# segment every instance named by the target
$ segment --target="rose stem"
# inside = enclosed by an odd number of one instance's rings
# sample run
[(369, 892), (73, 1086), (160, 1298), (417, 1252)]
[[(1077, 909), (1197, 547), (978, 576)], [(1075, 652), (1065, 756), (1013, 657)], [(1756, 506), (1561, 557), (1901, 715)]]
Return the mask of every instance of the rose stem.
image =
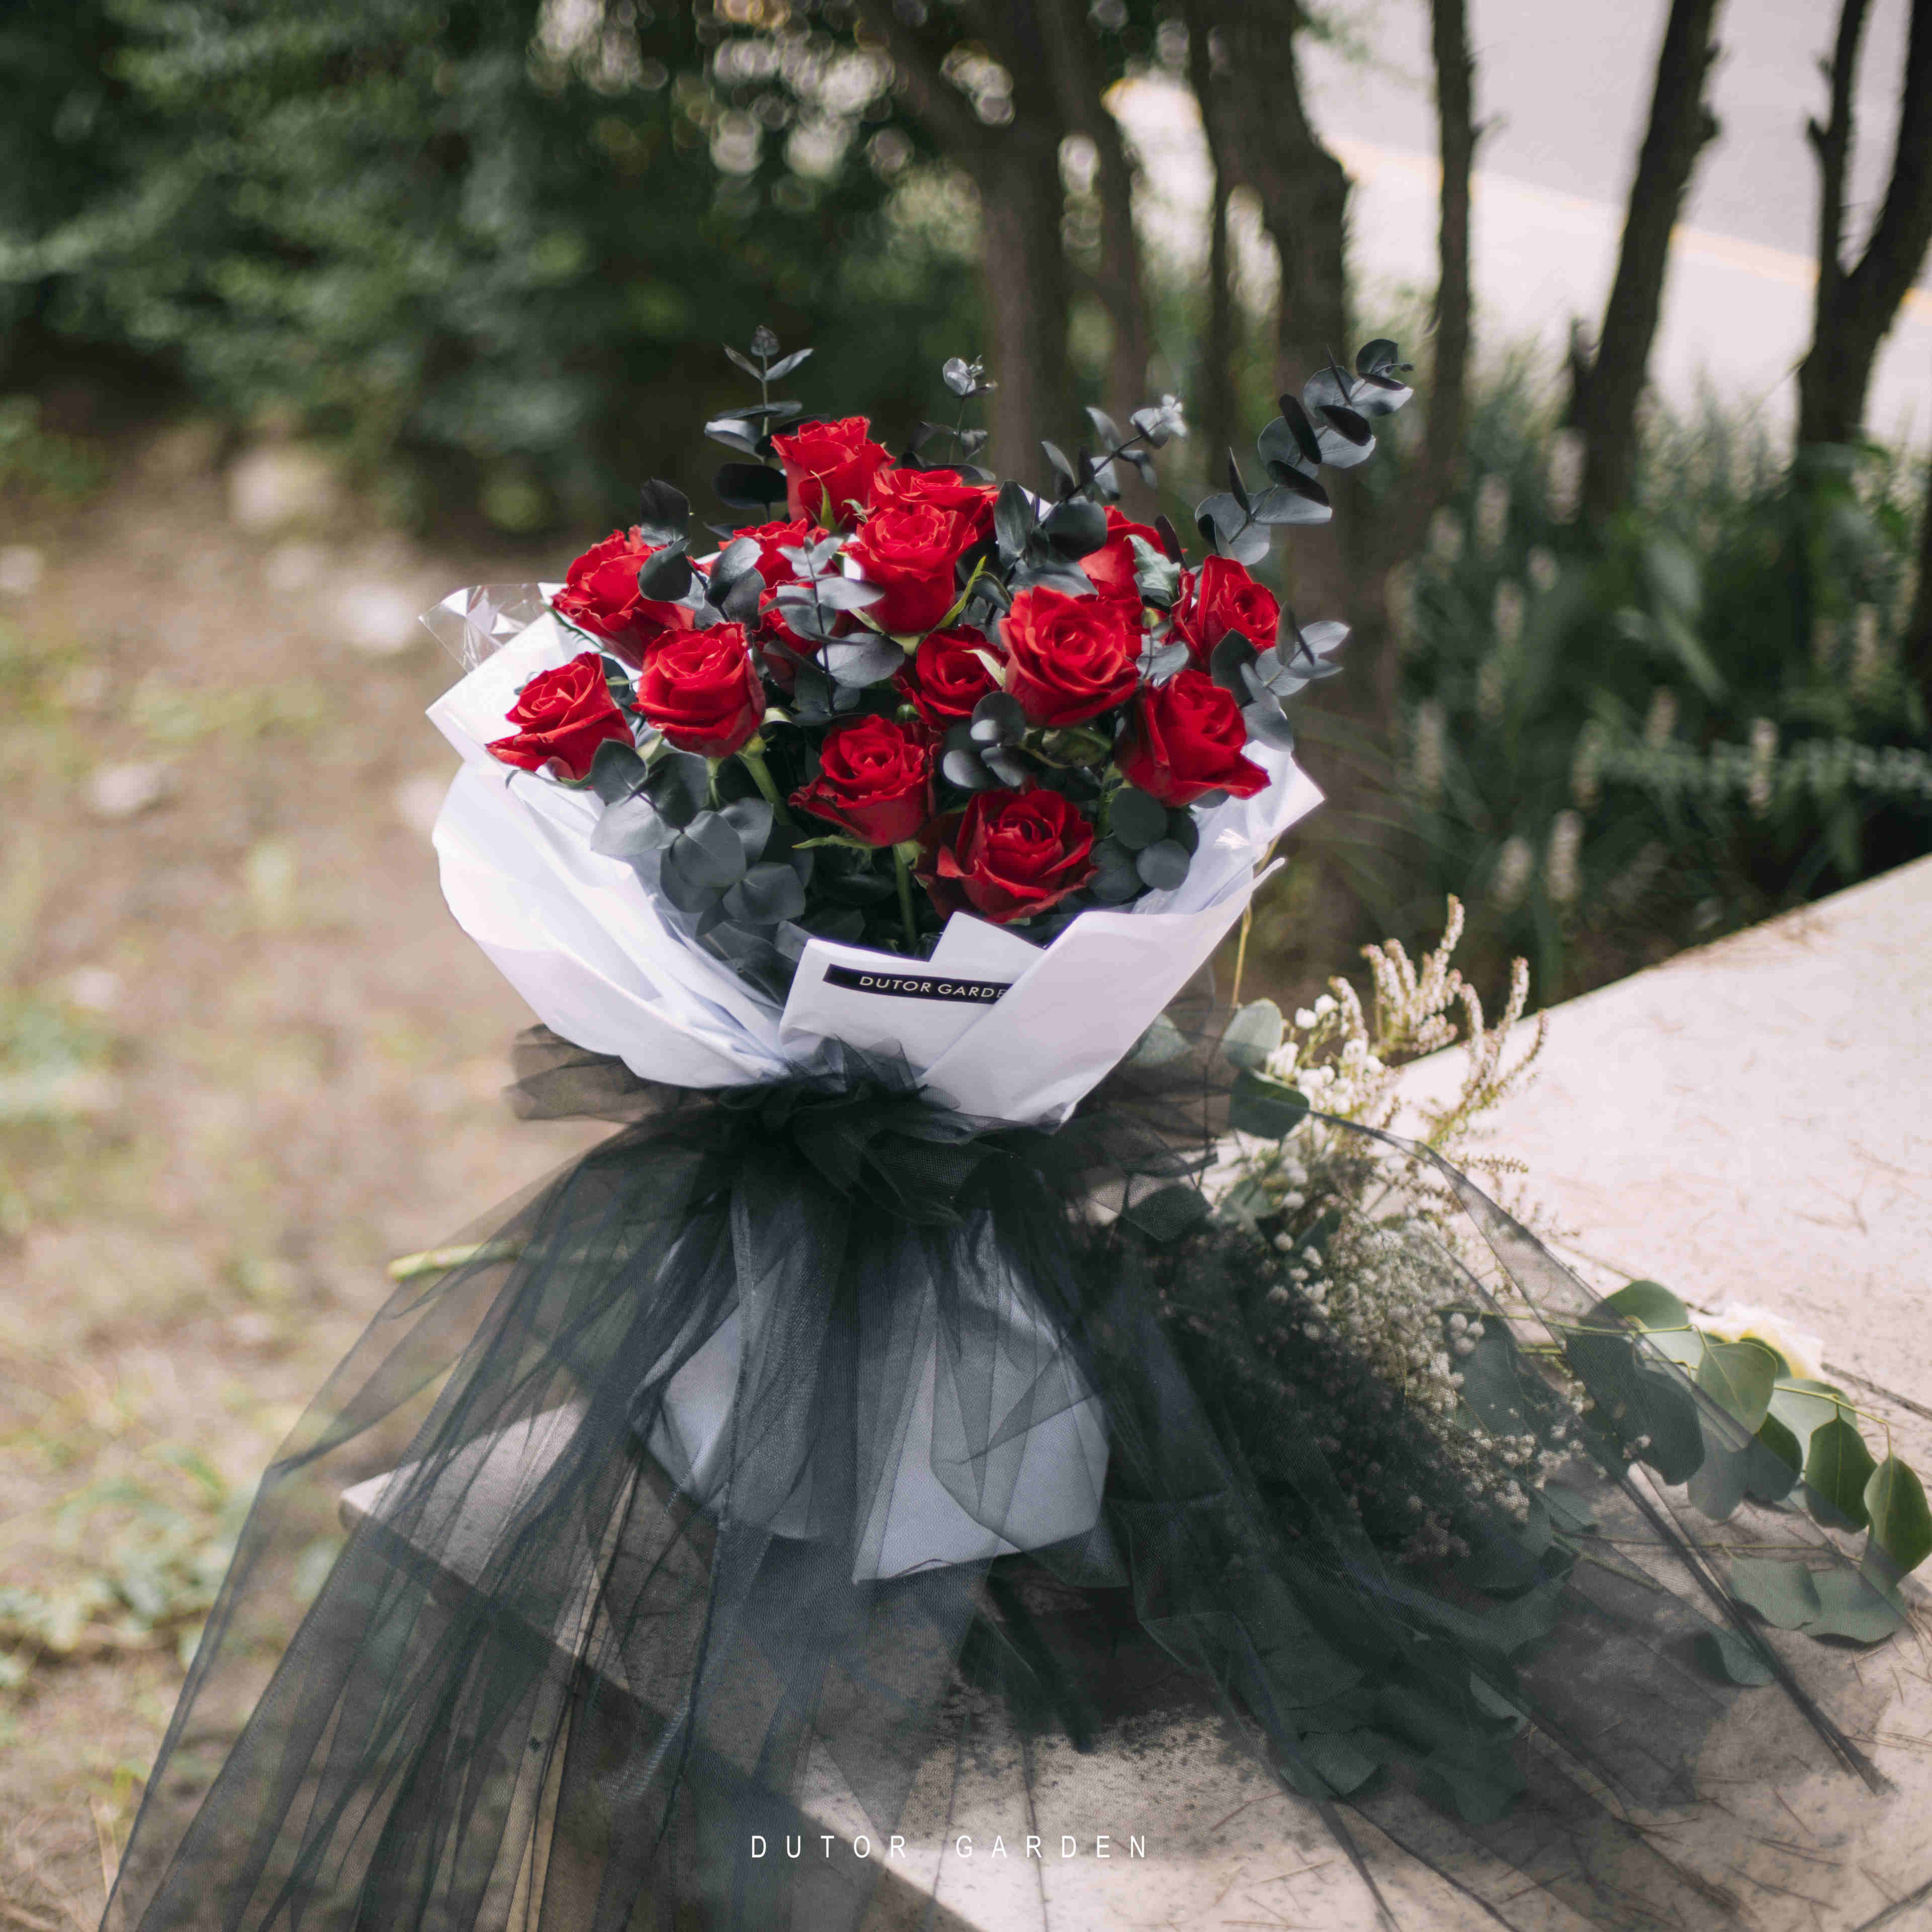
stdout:
[(912, 875), (903, 845), (894, 845), (893, 852), (900, 908), (908, 947), (916, 952), (917, 943), (917, 929), (912, 890)]
[(778, 793), (760, 751), (754, 750), (748, 745), (741, 748), (738, 754), (750, 772), (761, 795), (771, 805), (777, 822), (790, 827), (794, 823), (788, 808)]

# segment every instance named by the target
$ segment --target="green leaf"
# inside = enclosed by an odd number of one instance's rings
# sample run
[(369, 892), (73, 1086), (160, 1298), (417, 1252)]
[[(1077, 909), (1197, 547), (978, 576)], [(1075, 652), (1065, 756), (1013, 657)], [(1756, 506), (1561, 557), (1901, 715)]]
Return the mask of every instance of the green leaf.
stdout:
[(1786, 1377), (1780, 1378), (1772, 1396), (1770, 1414), (1792, 1433), (1803, 1454), (1816, 1426), (1840, 1415), (1842, 1393), (1829, 1384), (1800, 1378)]
[(1732, 1561), (1729, 1582), (1733, 1595), (1776, 1628), (1795, 1630), (1806, 1627), (1820, 1615), (1822, 1607), (1816, 1578), (1802, 1561), (1736, 1558)]
[(1167, 809), (1149, 794), (1131, 787), (1123, 787), (1114, 796), (1108, 810), (1108, 830), (1112, 835), (1130, 850), (1137, 851), (1166, 837), (1167, 830)]
[(1857, 1429), (1841, 1414), (1813, 1431), (1803, 1470), (1811, 1512), (1822, 1522), (1855, 1528), (1865, 1528), (1870, 1520), (1864, 1498), (1866, 1486), (1877, 1467)]
[(1748, 1431), (1755, 1432), (1767, 1416), (1777, 1374), (1777, 1360), (1772, 1351), (1754, 1340), (1731, 1342), (1706, 1340), (1703, 1355), (1696, 1372), (1696, 1385)]
[(1768, 1414), (1747, 1452), (1746, 1492), (1755, 1501), (1768, 1504), (1781, 1501), (1795, 1486), (1801, 1472), (1804, 1454), (1795, 1436), (1773, 1414)]
[(1867, 1481), (1863, 1496), (1874, 1540), (1900, 1573), (1908, 1572), (1932, 1554), (1932, 1516), (1922, 1485), (1913, 1471), (1894, 1454), (1880, 1462)]
[[(1640, 1366), (1636, 1338), (1624, 1334), (1586, 1330), (1571, 1334), (1564, 1345), (1565, 1358), (1598, 1405), (1599, 1412), (1589, 1418), (1594, 1432), (1608, 1435), (1618, 1450), (1639, 1454), (1669, 1484), (1686, 1483), (1704, 1461), (1704, 1441), (1695, 1400), (1681, 1377)], [(1639, 1437), (1648, 1437), (1648, 1445), (1639, 1451), (1634, 1446)]]
[(1806, 1634), (1814, 1637), (1836, 1636), (1862, 1643), (1876, 1643), (1892, 1635), (1906, 1621), (1899, 1606), (1866, 1577), (1846, 1568), (1819, 1573), (1812, 1579), (1820, 1606), (1820, 1613), (1802, 1627)]
[(1300, 1125), (1310, 1109), (1307, 1098), (1296, 1088), (1256, 1072), (1245, 1070), (1238, 1076), (1230, 1096), (1228, 1124), (1234, 1130), (1263, 1138), (1280, 1139)]
[(1220, 1048), (1222, 1056), (1238, 1067), (1258, 1072), (1264, 1069), (1268, 1058), (1280, 1047), (1286, 1031), (1282, 1013), (1274, 1001), (1264, 998), (1241, 1007), (1233, 1014), (1222, 1036)]
[(1198, 1224), (1209, 1214), (1209, 1205), (1198, 1189), (1184, 1184), (1175, 1184), (1158, 1190), (1135, 1201), (1124, 1210), (1123, 1217), (1156, 1240), (1164, 1243), (1175, 1240)]
[(1714, 1628), (1699, 1633), (1693, 1642), (1694, 1656), (1699, 1666), (1713, 1678), (1735, 1684), (1755, 1687), (1774, 1682), (1775, 1675), (1755, 1648), (1736, 1631)]
[(1165, 1065), (1184, 1055), (1187, 1050), (1187, 1042), (1172, 1020), (1165, 1013), (1158, 1016), (1140, 1039), (1128, 1058), (1128, 1064), (1149, 1068)]
[(1672, 1292), (1654, 1281), (1638, 1279), (1604, 1298), (1606, 1304), (1640, 1328), (1646, 1329), (1680, 1329), (1690, 1326), (1690, 1318), (1686, 1306)]

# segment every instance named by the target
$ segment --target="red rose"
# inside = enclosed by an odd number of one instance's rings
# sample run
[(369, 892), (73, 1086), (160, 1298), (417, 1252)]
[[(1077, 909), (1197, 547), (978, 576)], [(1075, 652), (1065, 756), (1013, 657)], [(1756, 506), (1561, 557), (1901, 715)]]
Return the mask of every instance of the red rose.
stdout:
[(914, 838), (932, 814), (932, 748), (922, 732), (886, 717), (871, 716), (832, 728), (820, 747), (820, 773), (810, 784), (791, 794), (792, 806), (830, 821), (869, 846), (890, 846)]
[(520, 728), (515, 734), (489, 743), (487, 749), (502, 762), (530, 771), (542, 771), (553, 765), (572, 780), (587, 777), (598, 746), (608, 739), (631, 743), (632, 731), (610, 695), (602, 662), (596, 652), (585, 652), (562, 665), (539, 673), (523, 687), (506, 718)]
[(872, 509), (910, 508), (925, 505), (969, 517), (972, 523), (974, 542), (980, 541), (992, 534), (996, 487), (967, 482), (952, 469), (916, 470), (890, 466), (876, 470), (871, 480), (870, 502)]
[(866, 582), (881, 587), (885, 595), (865, 609), (866, 616), (889, 634), (903, 634), (927, 632), (945, 616), (957, 598), (955, 564), (973, 541), (971, 524), (965, 517), (928, 505), (910, 508), (879, 510), (868, 518), (846, 548)]
[(1186, 644), (1196, 665), (1207, 670), (1214, 650), (1228, 632), (1238, 632), (1260, 651), (1274, 646), (1280, 616), (1277, 600), (1265, 587), (1254, 582), (1244, 566), (1232, 560), (1216, 556), (1205, 559), (1198, 572), (1185, 576), (1174, 610), (1174, 635)]
[(738, 529), (731, 533), (730, 542), (751, 539), (760, 546), (756, 566), (767, 591), (797, 580), (798, 572), (782, 554), (784, 550), (805, 548), (821, 534), (808, 518), (796, 517), (788, 521), (775, 521)]
[(1129, 782), (1169, 807), (1186, 806), (1207, 791), (1222, 790), (1238, 797), (1251, 796), (1266, 787), (1270, 776), (1243, 754), (1247, 734), (1237, 700), (1204, 671), (1191, 668), (1181, 670), (1165, 685), (1142, 691), (1115, 750), (1115, 762)]
[(556, 610), (576, 626), (608, 641), (616, 654), (634, 665), (667, 633), (692, 628), (694, 613), (686, 605), (644, 598), (638, 587), (640, 568), (662, 548), (646, 542), (638, 527), (628, 531), (617, 530), (579, 556), (569, 566), (566, 585), (552, 601)]
[(1012, 667), (1008, 688), (1033, 724), (1059, 727), (1082, 722), (1125, 701), (1138, 686), (1138, 640), (1118, 604), (1101, 598), (1078, 598), (1039, 587), (1017, 595), (1003, 623), (1004, 634)]
[(771, 439), (786, 478), (788, 508), (790, 515), (842, 523), (850, 520), (849, 504), (867, 501), (874, 473), (890, 460), (888, 451), (868, 437), (869, 420), (856, 416), (835, 422), (807, 424), (790, 434), (776, 435)]
[(1064, 796), (1048, 788), (1020, 793), (995, 790), (976, 794), (963, 812), (934, 822), (920, 876), (942, 915), (968, 906), (993, 923), (1005, 924), (1043, 912), (1087, 884), (1094, 874), (1093, 827)]
[(962, 628), (929, 632), (921, 641), (911, 659), (896, 677), (897, 686), (928, 726), (938, 731), (970, 718), (980, 699), (1000, 688), (982, 652), (998, 655), (998, 649), (976, 630)]
[(1112, 506), (1106, 511), (1108, 539), (1100, 548), (1080, 560), (1082, 570), (1095, 586), (1097, 595), (1103, 599), (1130, 606), (1136, 615), (1144, 602), (1136, 578), (1136, 560), (1131, 539), (1138, 537), (1160, 551), (1162, 547), (1158, 532), (1150, 526), (1131, 521)]
[(728, 757), (740, 750), (758, 731), (764, 710), (764, 689), (740, 624), (725, 624), (670, 639), (650, 653), (638, 682), (635, 709), (674, 748), (714, 758)]

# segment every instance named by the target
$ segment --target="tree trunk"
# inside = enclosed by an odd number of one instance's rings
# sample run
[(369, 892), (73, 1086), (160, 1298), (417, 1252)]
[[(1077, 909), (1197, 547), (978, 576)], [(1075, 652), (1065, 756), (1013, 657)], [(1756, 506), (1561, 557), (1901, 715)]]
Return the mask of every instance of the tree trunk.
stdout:
[[(1082, 0), (1039, 0), (1041, 36), (1061, 122), (1071, 130), (1085, 135), (1094, 145), (1098, 163), (1096, 188), (1100, 205), (1101, 248), (1094, 290), (1108, 318), (1111, 340), (1104, 394), (1106, 408), (1120, 423), (1146, 402), (1150, 335), (1132, 199), (1136, 167), (1121, 127), (1106, 103), (1103, 73)], [(1129, 470), (1122, 478), (1130, 499), (1145, 494), (1136, 473)], [(1150, 498), (1139, 506), (1150, 510)]]
[(1442, 176), (1438, 220), (1438, 284), (1436, 298), (1435, 347), (1426, 412), (1430, 497), (1438, 501), (1460, 470), (1466, 430), (1472, 304), (1470, 250), (1471, 176), (1478, 135), (1473, 118), (1473, 58), (1468, 44), (1466, 0), (1431, 0), (1432, 50), (1435, 70)]
[(1012, 118), (1002, 128), (985, 124), (944, 73), (945, 49), (923, 38), (895, 0), (857, 0), (865, 24), (889, 51), (913, 110), (940, 149), (967, 170), (977, 190), (983, 224), (982, 272), (988, 341), (982, 346), (994, 388), (989, 400), (988, 463), (1004, 476), (1043, 482), (1040, 437), (1064, 438), (1069, 393), (1066, 332), (1071, 281), (1061, 234), (1064, 206), (1058, 154), (1066, 128), (1051, 74), (1039, 0), (1008, 0), (974, 10), (973, 29), (1012, 79)]
[(1847, 269), (1843, 260), (1845, 178), (1853, 137), (1853, 86), (1868, 0), (1844, 0), (1828, 74), (1831, 98), (1828, 122), (1810, 122), (1806, 131), (1817, 156), (1820, 176), (1818, 269), (1812, 344), (1798, 372), (1799, 444), (1854, 443), (1862, 436), (1866, 403), (1877, 353), (1932, 244), (1932, 0), (1913, 0), (1898, 131), (1888, 186), (1867, 248), (1855, 267)]
[(1618, 266), (1594, 357), (1573, 348), (1570, 420), (1583, 436), (1585, 453), (1582, 507), (1592, 520), (1606, 518), (1627, 501), (1634, 478), (1638, 440), (1638, 407), (1646, 386), (1667, 271), (1670, 244), (1698, 157), (1718, 127), (1705, 100), (1706, 82), (1717, 51), (1713, 34), (1720, 0), (1672, 0), (1657, 70), (1648, 124), (1630, 190)]
[(1040, 486), (1046, 482), (1040, 438), (1065, 442), (1069, 429), (1062, 417), (1070, 405), (1066, 331), (1070, 279), (1062, 245), (1064, 198), (1059, 174), (1057, 138), (1024, 136), (1015, 128), (989, 146), (973, 166), (981, 206), (988, 373), (998, 385), (988, 399), (988, 464), (999, 475)]
[(1916, 681), (1928, 715), (1932, 715), (1932, 484), (1928, 484), (1926, 503), (1921, 518), (1916, 590), (1903, 645), (1903, 662), (1906, 674)]
[(1222, 133), (1222, 117), (1209, 111), (1213, 86), (1212, 11), (1206, 0), (1190, 0), (1186, 11), (1190, 82), (1201, 113), (1212, 175), (1207, 298), (1198, 394), (1190, 399), (1194, 434), (1211, 462), (1215, 453), (1234, 445), (1240, 435), (1239, 406), (1234, 379), (1235, 322), (1228, 204), (1237, 171)]
[[(1294, 37), (1306, 21), (1298, 0), (1223, 0), (1215, 27), (1225, 61), (1217, 63), (1205, 111), (1218, 117), (1222, 151), (1240, 157), (1242, 176), (1258, 196), (1263, 221), (1281, 260), (1281, 286), (1276, 331), (1278, 386), (1298, 392), (1310, 374), (1348, 354), (1344, 241), (1349, 182), (1339, 160), (1322, 146), (1304, 106)], [(1324, 476), (1336, 503), (1336, 522), (1324, 529), (1294, 530), (1284, 548), (1284, 578), (1289, 598), (1301, 620), (1342, 614), (1355, 586), (1348, 548), (1362, 536), (1354, 490), (1345, 472)], [(1355, 702), (1366, 701), (1370, 667), (1359, 664), (1350, 682)], [(1221, 452), (1208, 451), (1210, 468), (1219, 470)]]

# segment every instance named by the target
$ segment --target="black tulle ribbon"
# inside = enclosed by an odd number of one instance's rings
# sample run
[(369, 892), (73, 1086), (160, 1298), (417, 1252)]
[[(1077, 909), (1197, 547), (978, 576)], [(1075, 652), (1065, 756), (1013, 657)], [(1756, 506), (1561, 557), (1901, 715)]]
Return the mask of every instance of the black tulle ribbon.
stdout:
[[(1630, 1901), (1690, 1924), (1728, 1922), (1597, 1792), (1678, 1803), (1699, 1740), (1720, 1718), (1798, 1710), (1845, 1762), (1870, 1768), (1730, 1599), (1697, 1533), (1620, 1464), (1524, 1523), (1468, 1494), (1464, 1473), (1344, 1334), (1300, 1340), (1270, 1324), (1281, 1292), (1275, 1256), (1252, 1231), (1210, 1214), (1201, 1180), (1225, 1136), (1231, 1078), (1208, 1052), (1129, 1064), (1052, 1134), (952, 1116), (920, 1101), (904, 1070), (854, 1057), (830, 1074), (711, 1095), (637, 1080), (615, 1062), (533, 1035), (518, 1052), (520, 1112), (592, 1115), (621, 1130), (490, 1228), (477, 1259), (426, 1287), (411, 1286), (376, 1317), (266, 1476), (151, 1781), (108, 1913), (121, 1931), (620, 1932), (638, 1926), (856, 1928), (880, 1867), (851, 1857), (808, 1866), (758, 1856), (753, 1845), (844, 1821), (880, 1840), (904, 1826), (964, 1682), (995, 1694), (1022, 1724), (1106, 1741), (1100, 1714), (1136, 1645), (1183, 1666), (1220, 1700), (1231, 1735), (1326, 1810), (1343, 1843), (1345, 1801), (1418, 1856), (1442, 1864), (1473, 1842), (1533, 1880), (1532, 1891), (1606, 1926), (1641, 1923)], [(1432, 1163), (1501, 1264), (1540, 1305), (1577, 1322), (1601, 1306), (1523, 1229), (1428, 1150), (1382, 1137), (1396, 1163)], [(1694, 1679), (1688, 1646), (1712, 1626), (1680, 1590), (1706, 1592), (1732, 1636), (1767, 1658), (1792, 1700), (1740, 1716), (1736, 1694)], [(1398, 1561), (1376, 1511), (1414, 1505), (1453, 1512), (1466, 1540), (1460, 1564), (1433, 1570)], [(292, 1580), (340, 1541), (327, 1580), (290, 1634)], [(1538, 1923), (1499, 1894), (1491, 1916)]]

